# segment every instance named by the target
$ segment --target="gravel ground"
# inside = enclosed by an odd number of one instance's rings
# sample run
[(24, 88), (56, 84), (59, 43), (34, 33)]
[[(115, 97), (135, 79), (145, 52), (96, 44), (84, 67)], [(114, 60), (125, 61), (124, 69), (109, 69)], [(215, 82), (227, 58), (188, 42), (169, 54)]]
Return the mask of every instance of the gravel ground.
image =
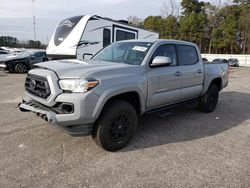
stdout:
[(15, 74), (8, 74), (0, 71), (0, 82), (1, 86), (0, 97), (0, 188), (23, 187), (105, 187), (109, 188), (114, 187), (214, 187), (250, 187), (250, 68), (230, 69), (230, 81), (228, 87), (221, 92), (217, 108), (213, 113), (207, 114), (200, 112), (195, 108), (180, 108), (171, 115), (163, 118), (159, 117), (155, 114), (140, 117), (137, 135), (127, 147), (115, 153), (107, 152), (96, 146), (91, 137), (72, 137), (57, 129), (30, 113), (20, 113), (16, 106), (21, 100), (25, 75)]

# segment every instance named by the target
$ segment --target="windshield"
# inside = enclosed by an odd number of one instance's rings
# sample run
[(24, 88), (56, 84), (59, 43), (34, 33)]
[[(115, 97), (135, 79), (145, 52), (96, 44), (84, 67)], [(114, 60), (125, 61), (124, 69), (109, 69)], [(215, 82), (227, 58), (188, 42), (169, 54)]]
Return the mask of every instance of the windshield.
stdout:
[(108, 46), (103, 49), (92, 58), (92, 60), (97, 60), (113, 62), (130, 64), (135, 65), (140, 65), (153, 43), (147, 42), (117, 42), (119, 43), (114, 43)]
[(23, 57), (24, 58), (30, 55), (30, 53), (26, 51), (22, 52), (20, 52), (16, 54), (16, 57), (22, 58)]
[(54, 40), (55, 45), (57, 46), (61, 44), (65, 39), (68, 35), (74, 28), (78, 23), (83, 16), (75, 16), (77, 17), (72, 17), (64, 20), (59, 23), (55, 31)]

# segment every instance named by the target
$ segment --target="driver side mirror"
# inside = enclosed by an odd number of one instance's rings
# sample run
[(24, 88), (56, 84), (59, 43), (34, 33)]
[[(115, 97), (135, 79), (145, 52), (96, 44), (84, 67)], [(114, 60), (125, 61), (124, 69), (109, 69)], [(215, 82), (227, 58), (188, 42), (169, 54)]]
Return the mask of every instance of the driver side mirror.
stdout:
[(156, 56), (153, 60), (150, 66), (153, 67), (164, 66), (168, 66), (172, 63), (170, 58), (165, 56)]

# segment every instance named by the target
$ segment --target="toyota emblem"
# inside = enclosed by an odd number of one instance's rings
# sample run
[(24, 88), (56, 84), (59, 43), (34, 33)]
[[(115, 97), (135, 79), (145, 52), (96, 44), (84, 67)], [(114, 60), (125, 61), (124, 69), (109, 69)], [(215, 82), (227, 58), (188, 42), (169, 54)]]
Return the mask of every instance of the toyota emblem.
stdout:
[(34, 89), (36, 88), (36, 81), (35, 80), (31, 80), (30, 85), (31, 88)]

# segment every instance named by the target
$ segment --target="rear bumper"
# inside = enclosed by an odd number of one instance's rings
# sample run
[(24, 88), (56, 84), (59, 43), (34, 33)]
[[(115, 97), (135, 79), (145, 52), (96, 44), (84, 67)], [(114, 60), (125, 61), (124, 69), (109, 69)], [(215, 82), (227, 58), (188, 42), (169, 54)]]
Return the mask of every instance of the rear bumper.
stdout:
[(75, 136), (79, 135), (83, 135), (83, 136), (92, 134), (92, 132), (93, 124), (75, 124), (75, 121), (73, 120), (65, 122), (60, 120), (62, 116), (67, 116), (67, 114), (57, 114), (56, 112), (49, 108), (43, 105), (32, 100), (28, 100), (28, 101), (23, 100), (18, 106), (21, 112), (32, 112), (36, 114), (36, 115), (40, 117), (44, 120), (48, 122), (65, 131), (69, 134)]

